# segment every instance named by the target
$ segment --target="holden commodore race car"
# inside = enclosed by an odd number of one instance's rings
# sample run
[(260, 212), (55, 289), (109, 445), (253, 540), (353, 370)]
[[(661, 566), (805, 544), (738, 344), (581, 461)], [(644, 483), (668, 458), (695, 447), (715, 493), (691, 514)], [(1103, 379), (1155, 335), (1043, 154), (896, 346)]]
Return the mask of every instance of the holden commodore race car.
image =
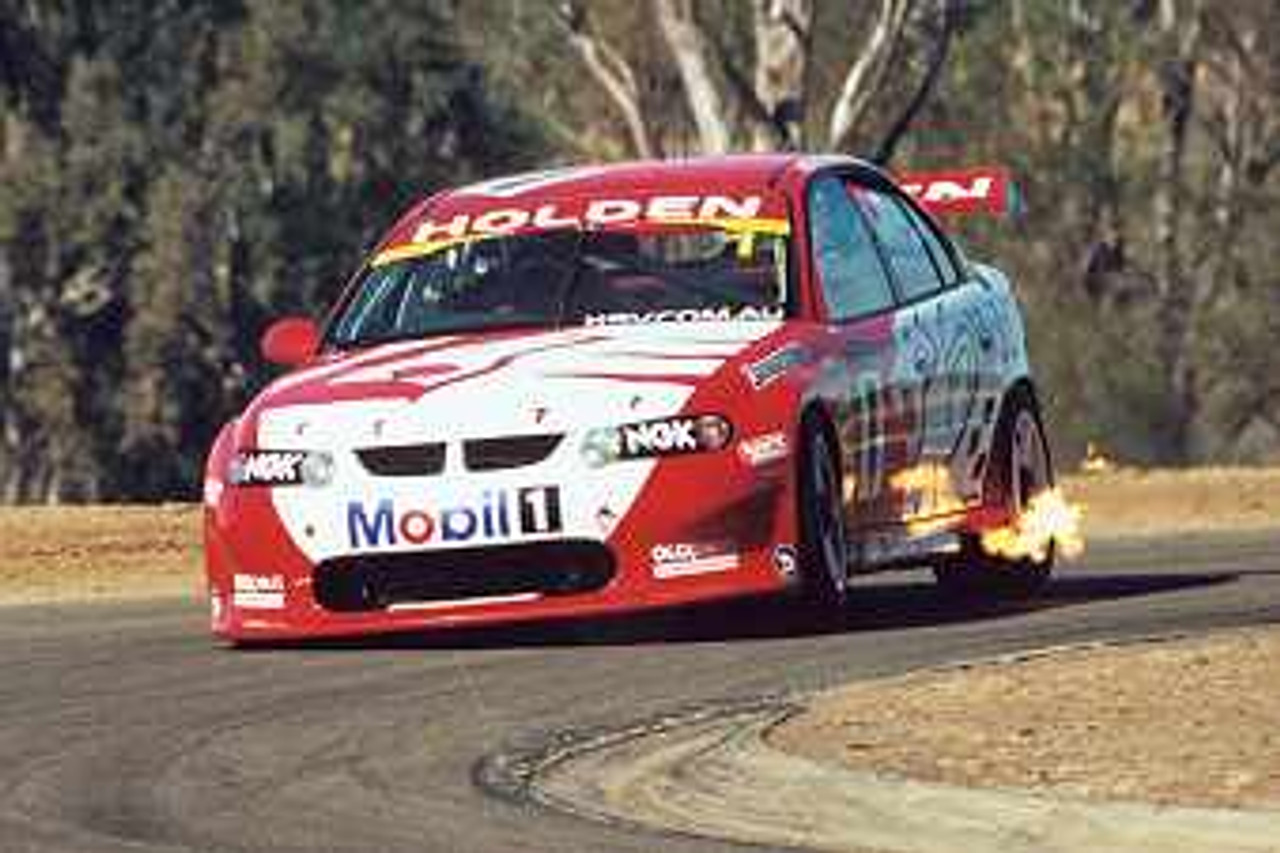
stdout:
[(787, 591), (817, 614), (841, 609), (852, 576), (891, 567), (929, 565), (945, 588), (963, 592), (1033, 591), (1048, 576), (1054, 557), (1051, 540), (1027, 546), (1017, 523), (1054, 481), (1018, 308), (1005, 275), (965, 257), (928, 211), (1001, 211), (1012, 194), (1003, 173), (993, 170), (894, 179), (865, 162), (843, 157), (757, 155), (565, 169), (493, 180), (432, 196), (404, 213), (354, 276), (323, 324), (291, 317), (269, 326), (262, 343), (265, 358), (289, 368), (220, 431), (208, 459), (204, 491), (207, 570), (213, 632), (232, 641), (370, 633), (446, 625), (590, 615)]

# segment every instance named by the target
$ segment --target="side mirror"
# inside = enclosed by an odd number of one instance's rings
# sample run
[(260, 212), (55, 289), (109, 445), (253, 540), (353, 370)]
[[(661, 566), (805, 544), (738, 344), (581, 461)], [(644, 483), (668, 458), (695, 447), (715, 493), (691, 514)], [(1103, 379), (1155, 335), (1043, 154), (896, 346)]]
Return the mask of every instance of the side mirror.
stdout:
[(271, 324), (262, 336), (260, 344), (261, 353), (268, 362), (287, 367), (299, 366), (310, 360), (319, 349), (320, 335), (317, 325), (311, 319), (296, 317), (290, 317), (278, 320)]

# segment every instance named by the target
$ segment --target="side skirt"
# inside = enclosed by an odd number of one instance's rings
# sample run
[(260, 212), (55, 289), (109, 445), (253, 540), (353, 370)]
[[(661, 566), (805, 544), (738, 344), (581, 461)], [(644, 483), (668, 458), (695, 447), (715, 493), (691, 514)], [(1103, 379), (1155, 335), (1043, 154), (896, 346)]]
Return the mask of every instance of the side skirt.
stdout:
[(850, 568), (850, 575), (872, 574), (876, 572), (919, 567), (934, 562), (940, 557), (953, 557), (961, 552), (962, 542), (960, 534), (953, 530), (945, 529), (914, 535), (899, 531), (891, 533), (869, 533), (858, 542), (851, 543), (851, 551), (856, 556)]

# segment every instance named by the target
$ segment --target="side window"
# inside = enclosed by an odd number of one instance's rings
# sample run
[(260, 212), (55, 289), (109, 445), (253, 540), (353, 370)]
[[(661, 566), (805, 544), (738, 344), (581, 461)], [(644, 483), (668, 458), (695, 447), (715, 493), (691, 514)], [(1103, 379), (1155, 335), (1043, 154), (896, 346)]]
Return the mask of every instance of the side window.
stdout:
[(960, 278), (960, 274), (951, 255), (944, 244), (935, 227), (911, 207), (900, 199), (894, 199), (915, 226), (917, 231), (922, 237), (928, 249), (937, 269), (943, 280), (944, 284), (948, 286), (956, 282)]
[(909, 301), (926, 296), (941, 289), (943, 284), (923, 239), (908, 217), (907, 213), (891, 196), (862, 187), (853, 187), (853, 193), (880, 241), (905, 299)]
[(809, 217), (815, 264), (826, 303), (833, 320), (845, 320), (878, 312), (894, 306), (894, 298), (891, 286), (865, 222), (857, 212), (843, 182), (835, 177), (823, 177), (815, 180), (809, 191)]

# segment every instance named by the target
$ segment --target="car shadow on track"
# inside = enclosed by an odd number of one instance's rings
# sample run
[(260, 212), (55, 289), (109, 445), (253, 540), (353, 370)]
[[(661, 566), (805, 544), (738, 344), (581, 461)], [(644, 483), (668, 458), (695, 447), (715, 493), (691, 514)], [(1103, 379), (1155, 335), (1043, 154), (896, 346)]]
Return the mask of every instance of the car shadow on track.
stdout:
[(907, 578), (856, 584), (844, 612), (820, 618), (786, 598), (749, 599), (612, 617), (484, 627), (455, 628), (347, 639), (273, 643), (268, 647), (325, 650), (410, 649), (481, 649), (534, 647), (631, 645), (777, 639), (836, 634), (855, 634), (1001, 619), (1035, 612), (1096, 602), (1170, 593), (1232, 582), (1239, 578), (1238, 573), (1207, 573), (1097, 575), (1056, 578), (1038, 597), (1020, 600), (960, 600), (947, 598), (932, 582)]

